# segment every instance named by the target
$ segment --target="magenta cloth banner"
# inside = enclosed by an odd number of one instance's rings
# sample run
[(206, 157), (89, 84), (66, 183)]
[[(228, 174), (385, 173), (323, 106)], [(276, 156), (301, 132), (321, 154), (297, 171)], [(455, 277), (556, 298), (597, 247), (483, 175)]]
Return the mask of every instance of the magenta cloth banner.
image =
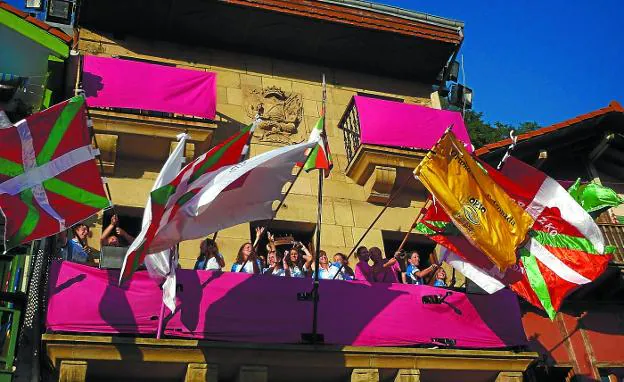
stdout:
[(434, 145), (448, 127), (453, 124), (452, 130), (458, 139), (465, 143), (469, 152), (473, 151), (469, 135), (463, 121), (462, 115), (458, 112), (434, 109), (417, 105), (360, 96), (354, 96), (360, 127), (360, 140), (362, 144), (369, 144), (429, 150)]
[[(426, 295), (444, 295), (448, 290), (428, 286), (320, 280), (319, 327), (326, 344), (372, 346), (401, 346), (438, 343), (439, 338), (455, 339), (457, 347), (474, 348), (498, 348), (526, 344), (518, 302), (514, 294), (506, 290), (490, 295), (467, 295), (453, 290), (443, 304), (423, 304), (422, 297)], [(301, 333), (311, 331), (312, 303), (297, 301), (296, 292), (309, 291), (312, 285), (311, 279), (302, 279), (205, 271), (178, 270), (177, 281), (182, 286), (178, 296), (178, 311), (168, 320), (165, 333), (170, 336), (227, 341), (267, 343), (300, 343)], [(101, 270), (74, 263), (55, 261), (51, 268), (46, 326), (48, 330), (62, 332), (155, 334), (161, 302), (161, 292), (157, 284), (144, 272), (138, 272), (123, 289), (117, 286), (118, 272)]]
[(92, 107), (111, 107), (137, 109), (175, 113), (206, 118), (214, 119), (216, 111), (216, 73), (197, 70), (185, 69), (136, 61), (84, 55), (82, 82), (88, 105)]

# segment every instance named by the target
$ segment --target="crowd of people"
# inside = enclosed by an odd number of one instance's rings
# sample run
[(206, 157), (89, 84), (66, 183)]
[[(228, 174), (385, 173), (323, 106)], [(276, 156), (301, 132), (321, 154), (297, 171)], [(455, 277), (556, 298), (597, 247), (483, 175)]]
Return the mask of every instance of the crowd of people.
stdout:
[[(273, 235), (267, 231), (266, 255), (259, 255), (258, 244), (265, 232), (265, 228), (257, 227), (254, 242), (245, 242), (239, 249), (235, 260), (230, 268), (230, 272), (238, 272), (274, 276), (304, 278), (308, 277), (313, 278), (318, 271), (318, 279), (357, 280), (385, 283), (400, 283), (422, 285), (426, 283), (442, 287), (447, 286), (446, 272), (435, 263), (422, 269), (420, 262), (420, 254), (416, 251), (395, 253), (391, 258), (385, 258), (380, 248), (360, 246), (355, 253), (357, 261), (353, 269), (349, 264), (349, 258), (343, 253), (335, 253), (332, 258), (323, 250), (319, 250), (319, 267), (315, 269), (313, 250), (299, 241), (288, 242), (288, 249), (280, 249)], [(58, 252), (61, 259), (87, 264), (95, 251), (86, 244), (90, 228), (85, 224), (78, 224), (71, 229), (72, 239), (65, 232), (58, 235)], [(194, 266), (194, 270), (207, 270), (222, 271), (226, 269), (226, 262), (214, 239), (207, 238), (201, 242), (197, 259)], [(102, 230), (101, 245), (114, 247), (127, 246), (135, 239), (119, 226), (118, 215), (113, 215), (108, 226)]]
[[(317, 271), (319, 279), (358, 280), (371, 282), (398, 283), (421, 285), (425, 284), (425, 280), (429, 280), (432, 285), (442, 287), (447, 286), (446, 275), (445, 271), (436, 264), (420, 269), (420, 255), (416, 250), (407, 254), (396, 252), (392, 258), (384, 258), (381, 249), (377, 247), (367, 248), (363, 246), (359, 247), (356, 252), (357, 262), (354, 269), (350, 267), (348, 257), (342, 253), (336, 253), (330, 262), (329, 255), (323, 250), (319, 250), (319, 268), (315, 271), (314, 262), (315, 258), (310, 248), (297, 241), (292, 242), (287, 250), (278, 250), (274, 236), (267, 232), (266, 256), (258, 255), (256, 248), (264, 229), (259, 227), (256, 231), (256, 239), (254, 243), (248, 242), (243, 244), (240, 248), (230, 271), (273, 276), (309, 278), (315, 277)], [(199, 255), (194, 266), (194, 270), (210, 270), (223, 271), (226, 267), (224, 258), (219, 251), (217, 243), (209, 238), (202, 241)], [(405, 258), (407, 262), (403, 268), (400, 264)]]

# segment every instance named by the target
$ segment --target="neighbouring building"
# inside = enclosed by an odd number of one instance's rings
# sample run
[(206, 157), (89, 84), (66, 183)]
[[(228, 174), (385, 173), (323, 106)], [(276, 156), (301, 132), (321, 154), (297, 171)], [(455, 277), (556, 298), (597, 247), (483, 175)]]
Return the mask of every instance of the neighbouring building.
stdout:
[[(606, 272), (597, 280), (573, 292), (564, 303), (562, 310), (552, 323), (543, 312), (524, 304), (523, 324), (530, 343), (530, 348), (541, 355), (533, 370), (543, 380), (562, 381), (575, 380), (597, 380), (613, 382), (624, 380), (624, 352), (620, 344), (624, 341), (624, 228), (622, 220), (624, 206), (619, 206), (602, 214), (597, 220), (607, 242), (617, 248)], [(539, 168), (550, 176), (560, 181), (574, 181), (580, 177), (583, 181), (594, 181), (611, 188), (620, 194), (624, 194), (624, 108), (614, 100), (608, 106), (544, 128), (518, 136), (518, 142), (511, 155)], [(481, 147), (476, 153), (489, 162), (495, 164), (501, 159), (511, 141), (506, 140)]]
[[(362, 242), (392, 253), (412, 224), (427, 196), (423, 187), (413, 179), (412, 171), (446, 126), (422, 133), (426, 143), (410, 144), (414, 150), (379, 141), (386, 127), (378, 122), (386, 117), (400, 123), (402, 116), (440, 108), (440, 95), (431, 88), (448, 79), (445, 69), (453, 60), (464, 38), (462, 22), (362, 1), (242, 0), (148, 3), (131, 0), (89, 0), (82, 4), (77, 35), (76, 80), (69, 88), (84, 88), (88, 100), (113, 91), (114, 75), (125, 76), (129, 72), (105, 70), (116, 65), (172, 73), (205, 77), (216, 73), (216, 114), (192, 111), (152, 110), (133, 104), (98, 104), (89, 108), (115, 210), (127, 232), (137, 234), (147, 195), (178, 134), (186, 131), (192, 136), (185, 152), (189, 161), (251, 122), (262, 105), (264, 119), (251, 142), (251, 155), (305, 140), (319, 117), (322, 103), (322, 74), (327, 78), (327, 135), (336, 167), (324, 184), (322, 246), (328, 253), (349, 252), (393, 193), (407, 181), (406, 187)], [(438, 345), (418, 348), (302, 345), (266, 345), (242, 338), (235, 342), (176, 339), (155, 340), (152, 336), (81, 333), (79, 323), (68, 333), (46, 333), (42, 339), (50, 377), (65, 381), (100, 380), (198, 380), (279, 381), (301, 380), (402, 381), (520, 381), (537, 354), (520, 347), (489, 349), (449, 349), (453, 338), (434, 339)], [(310, 242), (316, 229), (317, 173), (301, 173), (271, 226), (272, 232)], [(267, 222), (251, 222), (220, 231), (216, 240), (229, 268), (241, 244), (252, 240), (255, 227)], [(463, 318), (459, 309), (438, 302), (454, 321), (463, 325), (483, 319), (493, 327), (509, 325), (519, 329), (520, 319), (496, 320), (497, 311), (481, 305), (482, 313)], [(181, 268), (191, 269), (199, 250), (199, 241), (188, 241), (181, 244)], [(409, 237), (408, 248), (422, 250), (424, 264), (435, 245), (415, 233)], [(102, 227), (109, 223), (110, 210), (93, 219), (91, 245), (98, 248)], [(83, 280), (78, 276), (51, 290), (51, 296), (66, 294)], [(99, 305), (103, 314), (107, 302), (124, 292), (106, 287)], [(347, 314), (334, 318), (347, 328), (356, 323)], [(108, 317), (113, 326), (123, 324), (125, 316)], [(130, 312), (136, 307), (127, 302), (118, 309)], [(125, 86), (141, 85), (124, 76)], [(404, 126), (392, 125), (395, 138)], [(255, 325), (252, 317), (241, 325)], [(173, 76), (170, 88), (178, 86)], [(181, 293), (190, 293), (186, 283)], [(383, 109), (396, 111), (384, 116)]]
[[(19, 10), (0, 0), (0, 43), (1, 47), (0, 62), (0, 128), (5, 128), (32, 113), (64, 99), (65, 95), (65, 61), (69, 56), (72, 39), (69, 35)], [(32, 322), (25, 314), (27, 304), (26, 295), (31, 267), (30, 257), (25, 256), (29, 251), (29, 246), (21, 246), (4, 253), (4, 242), (0, 240), (0, 321), (2, 329), (0, 339), (0, 381), (11, 380), (14, 372), (14, 360), (18, 345), (19, 330), (21, 323)], [(0, 212), (0, 232), (4, 233), (4, 217)]]

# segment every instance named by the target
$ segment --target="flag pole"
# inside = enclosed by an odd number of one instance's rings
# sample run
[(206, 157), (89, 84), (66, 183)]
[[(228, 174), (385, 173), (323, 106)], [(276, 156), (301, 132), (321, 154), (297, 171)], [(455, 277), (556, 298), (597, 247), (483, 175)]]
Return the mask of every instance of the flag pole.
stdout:
[[(353, 247), (346, 258), (347, 261), (350, 258), (369, 232), (380, 218), (389, 206), (394, 200), (401, 192), (403, 188), (407, 185), (412, 178), (411, 176), (406, 178), (396, 191), (389, 197), (382, 209), (366, 230), (362, 235), (358, 241)], [(343, 262), (332, 279), (336, 278), (344, 268), (344, 264)]]
[[(163, 285), (164, 287), (164, 281), (161, 287), (162, 292), (161, 307), (159, 315), (158, 325), (156, 339), (161, 339), (164, 329), (164, 324), (165, 308), (166, 308), (164, 296), (165, 291)], [(169, 274), (172, 270), (171, 268), (173, 264), (172, 258), (173, 254), (170, 249), (169, 258)], [(180, 243), (176, 244), (175, 251), (178, 252), (179, 250), (179, 244)], [(164, 279), (167, 280), (167, 277)]]
[[(324, 178), (324, 169), (318, 169), (318, 184), (317, 219), (316, 242), (314, 278), (312, 293), (313, 303), (313, 309), (312, 332), (311, 343), (323, 342), (318, 334), (318, 313), (319, 291), (319, 276), (321, 241), (322, 209), (323, 186)], [(322, 123), (322, 129), (321, 136), (324, 137), (326, 120), (325, 116), (326, 112), (326, 84), (325, 73), (322, 76), (322, 102), (321, 117), (323, 118)]]
[(409, 236), (411, 233), (416, 227), (423, 217), (428, 208), (431, 203), (430, 204), (431, 199), (428, 199), (423, 206), (416, 217), (414, 221), (405, 235), (399, 247), (396, 251), (396, 252), (400, 252), (403, 248), (407, 241)]

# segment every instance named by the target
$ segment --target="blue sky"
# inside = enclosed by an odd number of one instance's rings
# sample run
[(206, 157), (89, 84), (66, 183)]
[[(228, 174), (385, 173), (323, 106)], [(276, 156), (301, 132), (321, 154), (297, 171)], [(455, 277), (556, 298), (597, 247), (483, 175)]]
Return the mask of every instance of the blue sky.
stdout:
[(378, 2), (465, 22), (465, 40), (462, 49), (465, 65), (467, 85), (474, 89), (474, 110), (485, 112), (485, 119), (491, 122), (498, 121), (514, 124), (525, 121), (535, 121), (545, 126), (606, 106), (612, 99), (624, 104), (624, 85), (621, 80), (624, 67), (624, 30), (621, 25), (624, 15), (624, 2), (620, 0), (583, 1), (579, 0), (515, 1), (497, 1), (493, 0), (465, 1), (450, 0), (441, 1), (378, 0)]

